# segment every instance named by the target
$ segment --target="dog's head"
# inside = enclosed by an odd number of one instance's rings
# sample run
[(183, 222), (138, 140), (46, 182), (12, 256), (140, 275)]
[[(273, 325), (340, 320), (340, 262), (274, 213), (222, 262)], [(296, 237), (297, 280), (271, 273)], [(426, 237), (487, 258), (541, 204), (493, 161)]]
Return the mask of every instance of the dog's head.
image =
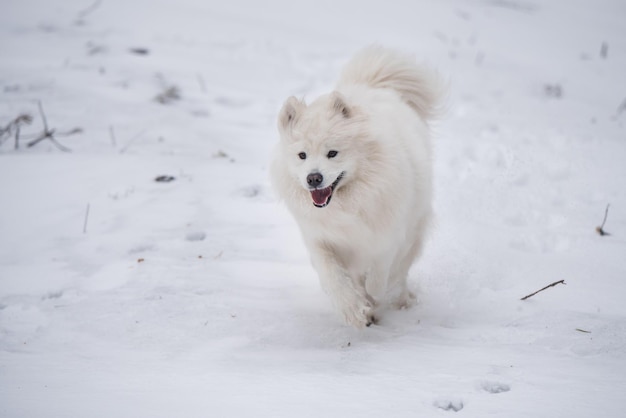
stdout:
[(322, 208), (329, 205), (332, 197), (339, 194), (352, 180), (357, 172), (362, 156), (358, 144), (363, 135), (364, 117), (357, 108), (349, 106), (344, 97), (339, 92), (334, 92), (329, 95), (321, 97), (309, 105), (293, 97), (287, 99), (279, 115), (278, 126), (281, 138), (281, 164), (285, 165), (285, 173), (296, 186), (310, 195), (310, 201), (315, 207)]

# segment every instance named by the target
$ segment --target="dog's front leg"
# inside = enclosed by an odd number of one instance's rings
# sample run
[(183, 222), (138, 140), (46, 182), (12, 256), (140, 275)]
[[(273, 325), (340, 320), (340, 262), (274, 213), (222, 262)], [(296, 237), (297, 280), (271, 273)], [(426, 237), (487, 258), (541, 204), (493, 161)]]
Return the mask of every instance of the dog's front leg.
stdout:
[(362, 279), (351, 276), (337, 253), (331, 249), (324, 246), (319, 246), (312, 253), (312, 258), (313, 264), (318, 273), (322, 287), (330, 297), (333, 303), (342, 313), (346, 322), (351, 325), (360, 328), (371, 325), (374, 321), (373, 311), (374, 307), (373, 300), (367, 293)]

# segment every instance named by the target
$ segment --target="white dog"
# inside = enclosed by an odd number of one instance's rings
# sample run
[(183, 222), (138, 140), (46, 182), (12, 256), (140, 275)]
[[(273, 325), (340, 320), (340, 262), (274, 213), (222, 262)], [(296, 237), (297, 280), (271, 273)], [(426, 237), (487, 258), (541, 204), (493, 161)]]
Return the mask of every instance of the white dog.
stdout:
[(441, 94), (440, 84), (436, 75), (419, 66), (405, 56), (381, 47), (374, 46), (361, 51), (345, 66), (335, 90), (308, 104), (293, 97), (287, 99), (280, 113), (278, 123), (280, 139), (271, 168), (272, 182), (298, 223), (323, 288), (343, 315), (347, 323), (359, 328), (370, 325), (375, 321), (374, 310), (385, 301), (389, 301), (397, 308), (408, 307), (416, 299), (406, 286), (407, 275), (411, 265), (420, 254), (432, 219), (432, 172), (430, 136), (428, 123), (435, 114)]

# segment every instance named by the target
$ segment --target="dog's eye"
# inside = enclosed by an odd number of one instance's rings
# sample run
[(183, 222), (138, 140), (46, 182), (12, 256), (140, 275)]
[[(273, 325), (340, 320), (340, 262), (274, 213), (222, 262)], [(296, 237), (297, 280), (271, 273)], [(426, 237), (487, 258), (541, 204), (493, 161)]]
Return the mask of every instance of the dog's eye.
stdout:
[(302, 152), (298, 154), (298, 156), (301, 160), (305, 160), (307, 157), (306, 153)]
[(333, 150), (332, 150), (328, 152), (327, 156), (330, 160), (330, 158), (334, 158), (338, 153), (337, 151)]

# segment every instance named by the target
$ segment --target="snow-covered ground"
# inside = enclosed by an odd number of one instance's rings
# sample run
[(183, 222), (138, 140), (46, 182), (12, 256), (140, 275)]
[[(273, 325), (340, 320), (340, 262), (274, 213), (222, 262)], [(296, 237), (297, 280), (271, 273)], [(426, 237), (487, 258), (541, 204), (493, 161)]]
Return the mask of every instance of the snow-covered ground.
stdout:
[[(0, 145), (0, 417), (405, 417), (624, 417), (626, 384), (626, 4), (623, 0), (536, 0), (320, 1), (88, 0), (3, 0), (0, 4), (0, 127), (26, 112), (33, 117), (16, 152), (11, 137)], [(412, 271), (411, 282), (419, 294), (419, 305), (407, 311), (387, 312), (379, 325), (360, 331), (344, 326), (322, 293), (293, 221), (271, 192), (267, 171), (269, 155), (276, 140), (275, 115), (286, 96), (311, 96), (331, 88), (341, 66), (357, 49), (375, 42), (407, 51), (436, 68), (450, 84), (448, 115), (437, 125), (436, 154), (437, 229), (421, 262)], [(63, 152), (47, 139), (30, 149), (25, 144), (44, 129), (36, 102), (43, 105), (49, 128), (61, 132), (81, 127), (82, 133), (56, 139), (73, 152)], [(562, 283), (521, 302), (519, 298), (563, 278)], [(595, 233), (610, 202), (604, 237)], [(169, 89), (171, 102), (163, 104), (154, 99)], [(154, 182), (159, 175), (175, 176), (174, 182)]]

